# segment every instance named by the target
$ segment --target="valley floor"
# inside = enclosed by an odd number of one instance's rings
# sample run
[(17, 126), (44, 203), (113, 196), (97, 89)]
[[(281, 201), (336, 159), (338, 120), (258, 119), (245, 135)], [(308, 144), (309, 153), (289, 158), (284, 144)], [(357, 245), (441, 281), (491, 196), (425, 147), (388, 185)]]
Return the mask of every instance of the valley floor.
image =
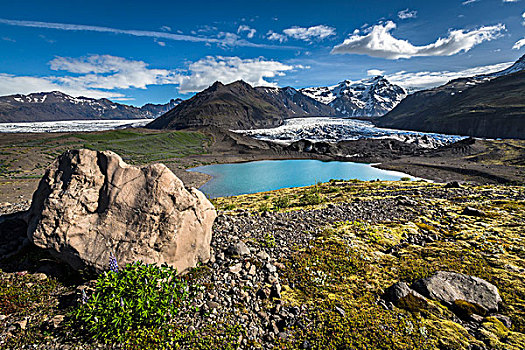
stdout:
[(382, 163), (377, 167), (404, 172), (417, 177), (444, 182), (456, 180), (481, 184), (494, 183), (509, 184), (525, 184), (525, 140), (480, 140), (468, 139), (437, 150), (421, 149), (398, 141), (386, 140), (361, 140), (341, 142), (336, 145), (318, 147), (308, 152), (298, 146), (283, 146), (214, 128), (207, 128), (192, 131), (156, 131), (144, 129), (133, 129), (86, 133), (26, 134), (0, 134), (0, 213), (16, 211), (19, 203), (28, 203), (46, 167), (60, 154), (68, 149), (84, 147), (99, 150), (112, 150), (121, 155), (126, 162), (133, 164), (145, 164), (153, 162), (164, 162), (188, 186), (199, 187), (210, 179), (209, 175), (185, 171), (189, 168), (209, 164), (275, 159), (304, 159), (341, 160), (361, 162)]

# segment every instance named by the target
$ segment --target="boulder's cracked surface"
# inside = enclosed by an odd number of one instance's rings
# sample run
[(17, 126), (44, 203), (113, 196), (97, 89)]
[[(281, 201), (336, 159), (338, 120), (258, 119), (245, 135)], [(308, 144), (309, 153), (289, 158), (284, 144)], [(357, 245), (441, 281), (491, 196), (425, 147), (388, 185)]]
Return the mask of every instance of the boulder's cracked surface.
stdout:
[(143, 167), (128, 165), (115, 153), (108, 151), (100, 152), (83, 149), (64, 152), (46, 172), (33, 196), (28, 223), (28, 236), (35, 245), (48, 249), (55, 255), (75, 268), (89, 267), (99, 271), (107, 269), (111, 253), (115, 255), (120, 266), (140, 260), (146, 263), (170, 264), (182, 272), (196, 265), (198, 261), (207, 261), (210, 256), (210, 246), (212, 227), (216, 214), (213, 206), (201, 192), (193, 188), (188, 190), (178, 178), (163, 164), (155, 164)]

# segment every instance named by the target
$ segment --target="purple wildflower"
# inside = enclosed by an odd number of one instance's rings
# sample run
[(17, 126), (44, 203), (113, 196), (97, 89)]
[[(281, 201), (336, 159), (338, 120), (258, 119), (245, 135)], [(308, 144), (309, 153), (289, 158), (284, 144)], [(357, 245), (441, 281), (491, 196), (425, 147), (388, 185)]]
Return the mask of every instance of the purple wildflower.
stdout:
[(113, 253), (110, 253), (109, 266), (110, 271), (117, 273), (119, 272), (119, 268), (117, 260)]
[(88, 298), (84, 289), (83, 288), (82, 293), (81, 300), (82, 304), (86, 304), (88, 300)]

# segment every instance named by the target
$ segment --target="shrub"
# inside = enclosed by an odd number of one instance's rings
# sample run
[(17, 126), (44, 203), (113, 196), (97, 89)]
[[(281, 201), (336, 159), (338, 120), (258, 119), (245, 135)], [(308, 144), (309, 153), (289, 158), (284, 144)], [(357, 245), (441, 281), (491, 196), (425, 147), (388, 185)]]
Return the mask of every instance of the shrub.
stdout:
[(172, 316), (176, 314), (181, 303), (187, 295), (187, 283), (176, 276), (176, 270), (166, 265), (147, 265), (140, 262), (128, 265), (119, 272), (113, 271), (105, 272), (99, 276), (95, 290), (88, 300), (84, 300), (75, 313), (75, 320), (95, 339), (106, 343), (115, 342), (125, 342), (127, 336), (141, 329), (160, 328), (169, 322)]
[(313, 192), (311, 193), (305, 193), (300, 199), (299, 204), (303, 206), (310, 205), (315, 205), (323, 203), (325, 201), (324, 197), (317, 192)]
[(402, 177), (401, 176), (400, 181), (411, 181), (411, 178), (409, 177)]
[(290, 206), (290, 201), (288, 197), (286, 196), (282, 196), (273, 200), (272, 204), (275, 209), (282, 209), (286, 208)]

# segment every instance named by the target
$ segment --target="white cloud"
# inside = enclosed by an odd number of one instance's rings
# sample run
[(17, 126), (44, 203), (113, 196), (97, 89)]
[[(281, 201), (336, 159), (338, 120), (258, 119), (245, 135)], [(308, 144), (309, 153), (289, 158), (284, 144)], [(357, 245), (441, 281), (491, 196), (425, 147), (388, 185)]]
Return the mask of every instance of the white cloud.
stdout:
[(506, 69), (514, 63), (512, 62), (483, 66), (457, 71), (432, 71), (410, 72), (402, 71), (392, 74), (386, 76), (388, 80), (405, 88), (411, 90), (417, 90), (426, 89), (445, 84), (451, 80), (463, 77), (467, 77), (497, 72)]
[(398, 18), (402, 19), (407, 19), (416, 18), (417, 16), (417, 11), (415, 10), (410, 11), (408, 8), (404, 10), (398, 12)]
[(165, 26), (161, 26), (160, 29), (163, 31), (169, 32), (173, 29), (169, 26), (163, 25)]
[(192, 63), (188, 67), (188, 74), (181, 79), (179, 90), (181, 93), (196, 92), (204, 89), (211, 85), (216, 81), (220, 81), (225, 84), (233, 82), (241, 79), (254, 86), (276, 86), (276, 84), (266, 79), (285, 75), (285, 71), (290, 71), (296, 67), (271, 60), (266, 60), (262, 58), (248, 59), (242, 59), (238, 57), (215, 57), (209, 56)]
[(375, 69), (371, 69), (367, 71), (367, 75), (370, 76), (375, 76), (382, 75), (386, 72), (383, 70)]
[[(106, 27), (87, 25), (70, 24), (46, 22), (30, 21), (2, 19), (0, 17), (0, 23), (8, 25), (25, 27), (42, 28), (70, 31), (87, 31), (128, 35), (142, 37), (149, 37), (167, 40), (181, 41), (198, 42), (213, 44), (234, 46), (251, 47), (272, 47), (267, 45), (256, 44), (237, 37), (237, 35), (233, 41), (231, 35), (235, 35), (232, 32), (230, 36), (224, 36), (216, 38), (177, 34), (161, 31), (129, 30)], [(292, 48), (290, 47), (286, 47), (280, 46), (280, 48)], [(194, 30), (192, 33), (197, 34)]]
[(522, 15), (522, 17), (524, 21), (523, 20), (522, 25), (524, 25), (525, 27), (525, 11)]
[(505, 26), (502, 23), (494, 26), (485, 26), (470, 31), (462, 30), (450, 30), (447, 38), (439, 38), (433, 43), (423, 46), (416, 46), (412, 44), (407, 40), (398, 39), (392, 36), (390, 32), (397, 27), (393, 21), (389, 21), (385, 23), (373, 26), (368, 32), (362, 35), (354, 34), (332, 49), (331, 54), (359, 54), (389, 59), (409, 58), (420, 56), (448, 56), (456, 54), (462, 51), (466, 52), (482, 42), (496, 39), (502, 36), (501, 32), (505, 30)]
[(87, 89), (65, 85), (60, 83), (55, 77), (43, 77), (21, 76), (17, 76), (9, 74), (0, 73), (0, 96), (15, 94), (28, 94), (36, 92), (40, 92), (61, 91), (65, 93), (76, 97), (81, 96), (96, 98), (111, 98), (117, 100), (124, 99), (124, 95), (120, 93)]
[(287, 41), (287, 39), (288, 39), (286, 35), (274, 32), (270, 30), (266, 35), (267, 35), (268, 40), (277, 41), (278, 41), (281, 43)]
[(144, 89), (149, 85), (178, 84), (181, 79), (180, 75), (174, 71), (163, 69), (150, 69), (145, 62), (129, 60), (124, 58), (108, 55), (92, 55), (78, 58), (64, 57), (57, 57), (49, 62), (51, 69), (57, 71), (66, 71), (69, 75), (57, 76), (34, 77), (26, 76), (17, 76), (6, 74), (0, 74), (0, 95), (19, 93), (25, 93), (58, 90), (74, 96), (83, 96), (97, 98), (124, 98), (123, 94), (111, 90), (135, 88)]
[(466, 5), (480, 1), (478, 0), (465, 0), (467, 1), (463, 1), (462, 4), (462, 5)]
[(283, 30), (283, 33), (289, 37), (296, 39), (305, 41), (320, 40), (324, 39), (328, 37), (336, 34), (335, 28), (330, 27), (323, 25), (316, 25), (318, 26), (307, 27), (309, 28), (299, 27), (296, 26)]
[(220, 81), (226, 84), (241, 79), (254, 86), (276, 86), (276, 82), (272, 82), (267, 79), (284, 76), (286, 72), (296, 69), (306, 69), (310, 67), (289, 65), (276, 61), (262, 58), (244, 59), (237, 57), (208, 56), (195, 62), (190, 63), (186, 69), (176, 70), (149, 68), (147, 63), (109, 55), (93, 55), (79, 58), (63, 57), (57, 57), (49, 62), (51, 69), (57, 71), (62, 71), (68, 73), (60, 76), (46, 76), (42, 77), (18, 76), (0, 73), (0, 95), (7, 95), (20, 93), (24, 94), (57, 90), (73, 96), (83, 96), (95, 98), (127, 99), (125, 95), (119, 91), (132, 88), (144, 89), (151, 85), (164, 85), (168, 84), (177, 85), (180, 93), (198, 92), (208, 87), (216, 81)]
[(514, 3), (520, 1), (518, 0), (503, 0), (504, 3)]
[(256, 29), (254, 29), (246, 25), (240, 25), (237, 30), (238, 35), (240, 33), (246, 32), (247, 34), (245, 35), (249, 38), (253, 38), (256, 32)]
[(513, 49), (517, 50), (521, 49), (521, 47), (525, 46), (525, 38), (523, 38), (521, 39), (514, 44)]

